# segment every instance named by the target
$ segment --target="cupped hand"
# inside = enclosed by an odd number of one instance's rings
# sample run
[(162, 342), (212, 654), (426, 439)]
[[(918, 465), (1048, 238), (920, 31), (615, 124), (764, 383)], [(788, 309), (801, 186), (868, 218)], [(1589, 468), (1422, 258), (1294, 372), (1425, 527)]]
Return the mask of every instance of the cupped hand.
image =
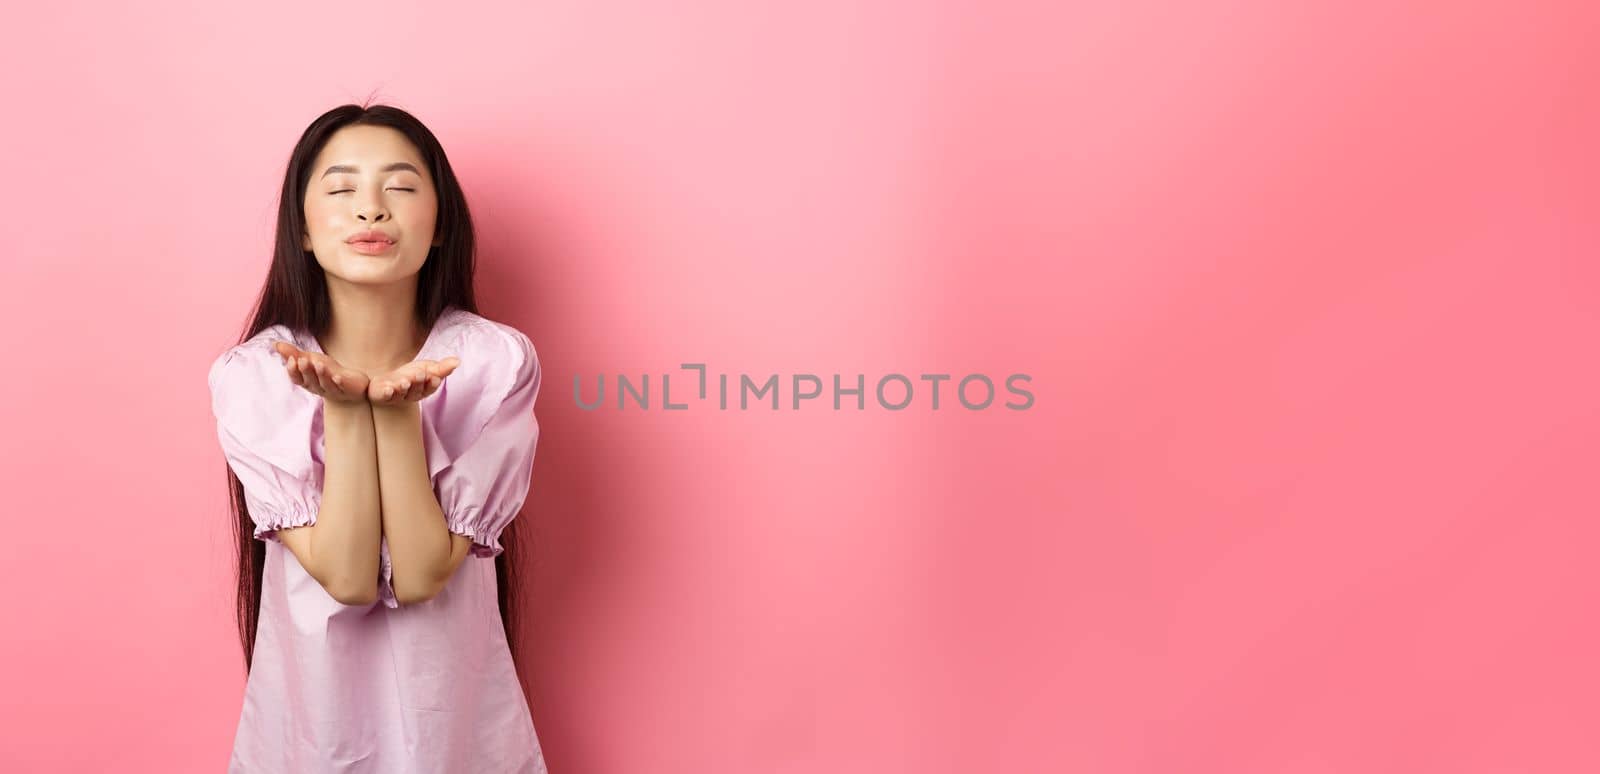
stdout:
[(373, 378), (368, 386), (367, 399), (375, 406), (395, 406), (422, 400), (435, 392), (444, 379), (459, 365), (459, 358), (453, 356), (438, 360), (417, 360), (407, 364), (386, 375)]
[(283, 361), (290, 380), (295, 384), (330, 401), (353, 403), (367, 400), (370, 379), (361, 371), (343, 366), (326, 354), (303, 350), (285, 341), (276, 341), (273, 347)]

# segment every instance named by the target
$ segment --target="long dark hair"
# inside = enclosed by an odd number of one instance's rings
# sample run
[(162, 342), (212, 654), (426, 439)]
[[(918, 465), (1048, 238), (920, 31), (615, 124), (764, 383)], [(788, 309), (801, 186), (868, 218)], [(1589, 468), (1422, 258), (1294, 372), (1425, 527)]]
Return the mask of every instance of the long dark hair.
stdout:
[[(432, 247), (418, 274), (415, 316), (429, 330), (448, 306), (478, 314), (474, 293), (475, 235), (466, 200), (442, 147), (430, 130), (408, 112), (393, 106), (346, 104), (323, 113), (307, 127), (292, 152), (283, 179), (271, 266), (255, 305), (253, 316), (238, 338), (239, 344), (276, 323), (322, 336), (328, 331), (332, 312), (324, 272), (312, 252), (301, 248), (305, 222), (303, 203), (315, 159), (332, 134), (349, 125), (373, 125), (394, 128), (406, 136), (421, 153), (437, 189), (438, 205), (435, 232), (443, 243)], [(254, 525), (247, 508), (243, 486), (231, 468), (226, 469), (238, 556), (237, 622), (247, 673), (251, 668), (260, 606), (265, 544), (253, 536)], [(498, 603), (514, 663), (518, 649), (516, 636), (516, 531), (521, 518), (515, 518), (500, 537), (504, 552), (496, 557)]]

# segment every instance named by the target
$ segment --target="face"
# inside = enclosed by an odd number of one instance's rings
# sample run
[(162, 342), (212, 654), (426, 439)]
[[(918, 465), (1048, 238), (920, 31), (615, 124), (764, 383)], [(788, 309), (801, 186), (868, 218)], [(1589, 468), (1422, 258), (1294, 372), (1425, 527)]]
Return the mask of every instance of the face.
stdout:
[[(417, 149), (397, 129), (375, 126), (348, 126), (332, 135), (314, 161), (303, 204), (306, 224), (302, 248), (311, 251), (328, 275), (353, 283), (382, 284), (414, 277), (423, 265), (431, 246), (441, 243), (434, 235), (438, 201), (435, 186)], [(352, 242), (351, 237), (374, 230), (393, 240), (392, 244)]]

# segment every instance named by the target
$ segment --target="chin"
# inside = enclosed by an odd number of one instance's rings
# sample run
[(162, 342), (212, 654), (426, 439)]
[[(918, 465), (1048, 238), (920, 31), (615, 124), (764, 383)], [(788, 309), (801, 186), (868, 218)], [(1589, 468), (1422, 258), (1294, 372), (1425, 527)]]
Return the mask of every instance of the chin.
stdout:
[(358, 256), (342, 257), (331, 264), (324, 264), (323, 268), (328, 275), (353, 283), (370, 284), (382, 284), (401, 280), (416, 274), (421, 269), (421, 262), (411, 260), (403, 256)]
[(392, 267), (342, 267), (338, 270), (325, 270), (328, 275), (352, 284), (379, 285), (387, 284), (405, 279), (415, 273), (398, 270)]

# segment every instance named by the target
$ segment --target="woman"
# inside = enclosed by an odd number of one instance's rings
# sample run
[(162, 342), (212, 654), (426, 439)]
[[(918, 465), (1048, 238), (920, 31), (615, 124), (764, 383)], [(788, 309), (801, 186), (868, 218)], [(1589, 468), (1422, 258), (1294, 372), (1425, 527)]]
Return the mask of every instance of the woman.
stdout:
[(209, 380), (218, 435), (227, 463), (239, 545), (239, 624), (248, 675), (229, 771), (274, 774), (322, 772), (472, 772), (482, 774), (546, 771), (512, 654), (512, 524), (528, 493), (538, 427), (533, 411), (541, 376), (535, 349), (521, 331), (477, 315), (473, 291), (474, 235), (464, 196), (436, 137), (414, 117), (394, 107), (345, 105), (328, 112), (308, 126), (290, 158), (281, 195), (273, 261), (249, 328), (210, 365)]

